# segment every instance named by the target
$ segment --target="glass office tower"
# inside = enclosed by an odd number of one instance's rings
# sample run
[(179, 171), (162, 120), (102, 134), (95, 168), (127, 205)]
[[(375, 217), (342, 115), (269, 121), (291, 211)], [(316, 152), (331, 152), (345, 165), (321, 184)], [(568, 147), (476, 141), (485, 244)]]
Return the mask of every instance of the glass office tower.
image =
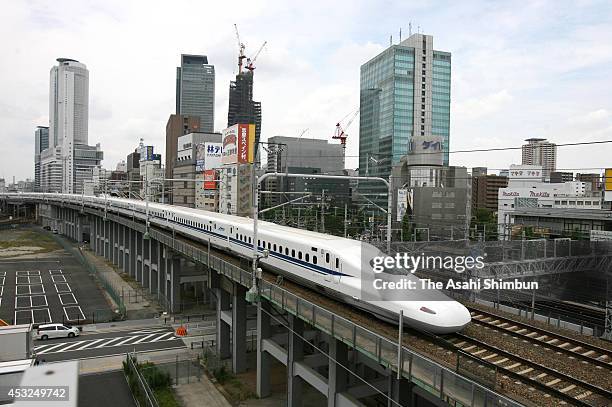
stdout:
[[(391, 173), (392, 166), (399, 163), (400, 159), (408, 153), (410, 142), (414, 135), (429, 136), (440, 136), (443, 140), (444, 164), (448, 165), (449, 130), (450, 124), (450, 97), (451, 53), (433, 50), (433, 37), (428, 35), (415, 34), (400, 43), (391, 46), (362, 66), (360, 76), (360, 127), (359, 172), (362, 177), (366, 175), (388, 178)], [(363, 189), (373, 193), (386, 193), (384, 185), (367, 183)], [(386, 197), (374, 200), (380, 203), (386, 202)]]
[(176, 114), (186, 116), (197, 116), (200, 120), (200, 131), (205, 132), (214, 132), (214, 108), (215, 86), (215, 71), (213, 65), (208, 64), (207, 56), (203, 55), (191, 55), (181, 54), (181, 66), (177, 67), (176, 90)]

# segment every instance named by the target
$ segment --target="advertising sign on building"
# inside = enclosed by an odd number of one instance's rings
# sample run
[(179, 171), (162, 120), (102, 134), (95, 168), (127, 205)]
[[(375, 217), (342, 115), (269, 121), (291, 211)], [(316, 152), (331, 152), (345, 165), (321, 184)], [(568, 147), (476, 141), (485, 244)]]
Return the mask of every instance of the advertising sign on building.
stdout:
[(213, 169), (209, 169), (204, 171), (204, 176), (203, 189), (207, 190), (216, 189), (217, 187), (217, 182), (215, 181), (217, 177), (217, 171)]
[(222, 164), (232, 164), (239, 163), (244, 164), (253, 162), (254, 156), (255, 124), (236, 124), (222, 131), (223, 146), (222, 144)]
[(222, 162), (222, 153), (223, 147), (222, 143), (208, 142), (204, 142), (206, 143), (201, 143), (196, 146), (196, 172), (204, 172), (204, 171), (220, 167)]
[(405, 189), (398, 189), (397, 212), (397, 216), (396, 221), (402, 221), (408, 210), (412, 208), (413, 190)]
[(612, 191), (612, 168), (607, 168), (609, 169), (605, 169), (604, 177), (605, 185), (605, 191)]

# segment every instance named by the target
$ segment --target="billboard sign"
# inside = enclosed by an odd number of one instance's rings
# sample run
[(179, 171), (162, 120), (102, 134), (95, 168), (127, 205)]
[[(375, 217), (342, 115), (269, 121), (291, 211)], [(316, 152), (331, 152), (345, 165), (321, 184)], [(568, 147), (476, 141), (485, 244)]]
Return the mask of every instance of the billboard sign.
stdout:
[(208, 169), (204, 171), (204, 176), (203, 189), (207, 190), (216, 189), (217, 189), (217, 184), (216, 180), (217, 176), (217, 171), (213, 169)]
[(606, 170), (605, 168), (604, 178), (605, 186), (604, 190), (607, 191), (612, 191), (612, 168), (607, 168)]
[(220, 167), (222, 162), (222, 158), (223, 144), (214, 142), (206, 142), (204, 143), (197, 144), (196, 149), (196, 172), (204, 172), (204, 171)]
[(222, 144), (222, 164), (234, 164), (239, 163), (241, 164), (252, 163), (254, 158), (255, 124), (235, 124), (222, 131), (223, 146)]
[(413, 193), (413, 189), (398, 189), (397, 210), (397, 214), (396, 221), (402, 221), (408, 210), (412, 210)]

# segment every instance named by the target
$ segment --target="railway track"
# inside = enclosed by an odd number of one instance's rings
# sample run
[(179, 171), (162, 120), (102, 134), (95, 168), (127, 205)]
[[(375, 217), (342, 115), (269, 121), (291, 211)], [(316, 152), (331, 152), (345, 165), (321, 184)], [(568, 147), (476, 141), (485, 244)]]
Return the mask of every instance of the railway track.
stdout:
[(468, 307), (472, 315), (472, 322), (478, 325), (505, 333), (542, 347), (548, 348), (554, 351), (593, 365), (602, 370), (602, 374), (612, 374), (612, 351), (595, 345), (537, 327), (475, 308)]
[(530, 361), (520, 356), (498, 348), (482, 341), (460, 333), (448, 335), (445, 339), (471, 359), (477, 359), (475, 363), (487, 366), (499, 373), (505, 378), (512, 380), (515, 384), (528, 386), (529, 391), (540, 391), (551, 397), (558, 399), (563, 404), (591, 407), (609, 406), (612, 399), (612, 392), (557, 371)]

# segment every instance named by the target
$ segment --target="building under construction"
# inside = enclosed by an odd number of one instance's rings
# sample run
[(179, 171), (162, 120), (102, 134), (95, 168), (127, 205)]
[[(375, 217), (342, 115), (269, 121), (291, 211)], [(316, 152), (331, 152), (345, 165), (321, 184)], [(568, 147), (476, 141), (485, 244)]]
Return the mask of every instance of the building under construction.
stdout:
[(253, 102), (253, 70), (247, 70), (236, 74), (236, 80), (230, 82), (228, 120), (228, 127), (240, 123), (246, 123), (255, 124), (255, 136), (256, 156), (257, 158), (259, 149), (257, 147), (260, 140), (261, 124), (261, 102)]

